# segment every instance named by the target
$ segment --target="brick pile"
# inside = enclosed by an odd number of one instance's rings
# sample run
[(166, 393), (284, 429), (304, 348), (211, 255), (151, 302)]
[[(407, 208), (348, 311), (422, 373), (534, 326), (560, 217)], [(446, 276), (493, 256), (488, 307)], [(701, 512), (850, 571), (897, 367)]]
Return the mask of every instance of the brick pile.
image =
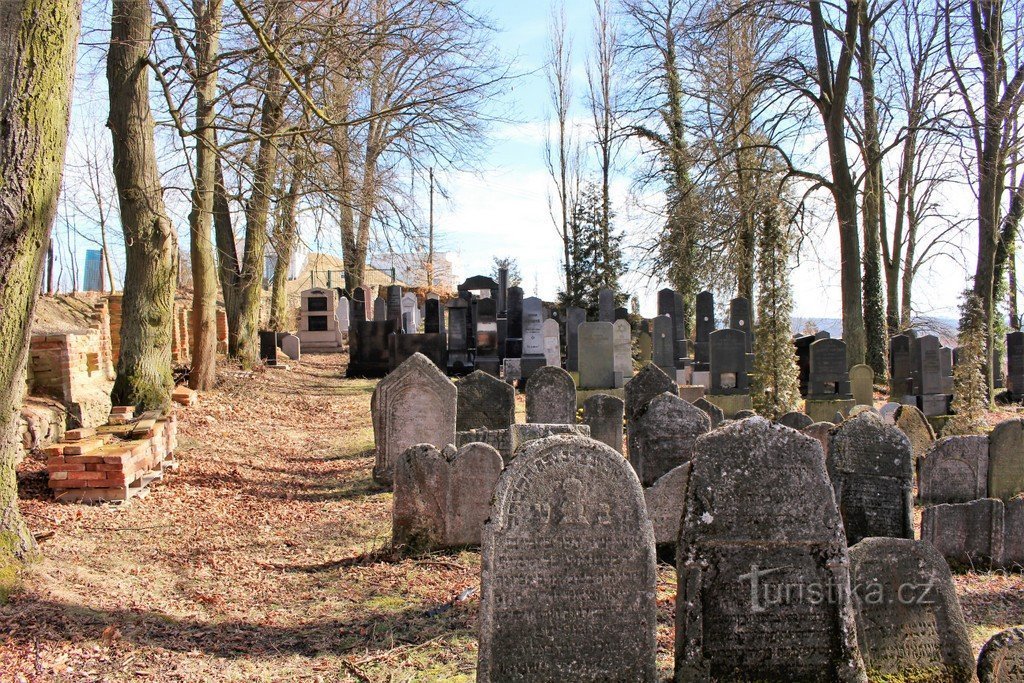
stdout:
[(171, 397), (172, 401), (186, 407), (190, 407), (196, 404), (198, 400), (197, 392), (183, 385), (178, 385), (172, 392)]

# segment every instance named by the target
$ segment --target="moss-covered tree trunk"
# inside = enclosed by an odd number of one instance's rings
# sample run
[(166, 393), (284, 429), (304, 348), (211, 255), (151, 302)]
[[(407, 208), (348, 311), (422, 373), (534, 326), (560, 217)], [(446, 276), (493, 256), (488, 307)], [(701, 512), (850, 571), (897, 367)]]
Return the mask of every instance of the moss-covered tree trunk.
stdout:
[(214, 109), (217, 87), (216, 59), (222, 11), (222, 0), (209, 0), (204, 3), (196, 3), (199, 10), (196, 29), (196, 85), (195, 182), (192, 195), (192, 210), (190, 216), (190, 248), (193, 291), (191, 366), (189, 384), (193, 389), (206, 390), (213, 388), (216, 380), (216, 350), (217, 336), (216, 319), (217, 275), (211, 238), (217, 151), (214, 129), (216, 113)]
[(25, 371), (30, 326), (60, 189), (67, 139), (70, 104), (82, 0), (5, 0), (0, 3), (0, 346), (5, 350), (0, 356), (0, 604), (5, 600), (21, 563), (35, 553), (35, 544), (18, 510), (15, 458), (20, 448), (20, 411), (25, 389)]
[[(238, 354), (238, 330), (239, 308), (238, 304), (240, 272), (234, 232), (227, 193), (224, 181), (221, 157), (216, 156), (214, 160), (215, 166), (215, 180), (213, 204), (213, 214), (214, 228), (217, 251), (217, 267), (226, 314), (228, 331), (228, 355), (236, 358)], [(214, 139), (216, 142), (216, 131), (214, 130)]]
[(171, 339), (176, 276), (176, 237), (164, 206), (155, 150), (154, 125), (149, 103), (149, 54), (152, 38), (151, 13), (148, 0), (114, 0), (112, 6), (112, 28), (107, 63), (110, 111), (108, 122), (113, 142), (114, 174), (118, 192), (126, 256), (120, 354), (112, 397), (116, 405), (133, 405), (141, 409), (163, 408), (168, 404), (173, 382), (171, 368)]

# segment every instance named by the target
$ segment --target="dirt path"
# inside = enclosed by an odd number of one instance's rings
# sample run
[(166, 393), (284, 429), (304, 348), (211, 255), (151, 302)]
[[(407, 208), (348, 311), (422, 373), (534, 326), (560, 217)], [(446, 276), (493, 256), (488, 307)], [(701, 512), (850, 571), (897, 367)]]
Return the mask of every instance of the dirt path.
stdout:
[[(227, 379), (181, 418), (179, 456), (182, 472), (124, 509), (55, 504), (46, 491), (41, 461), (29, 461), (22, 466), (22, 504), (35, 533), (56, 532), (41, 545), (46, 558), (28, 574), (23, 591), (0, 611), (0, 681), (357, 681), (472, 680), (476, 656), (476, 593), (457, 599), (478, 584), (479, 554), (474, 552), (409, 559), (389, 555), (391, 495), (373, 484), (369, 401), (373, 382), (341, 380), (342, 356), (308, 356), (289, 372), (271, 371), (246, 379)], [(1024, 579), (970, 574), (957, 580), (976, 646), (999, 627), (1024, 620)], [(659, 665), (665, 674), (671, 673), (674, 571), (663, 565), (659, 590)]]

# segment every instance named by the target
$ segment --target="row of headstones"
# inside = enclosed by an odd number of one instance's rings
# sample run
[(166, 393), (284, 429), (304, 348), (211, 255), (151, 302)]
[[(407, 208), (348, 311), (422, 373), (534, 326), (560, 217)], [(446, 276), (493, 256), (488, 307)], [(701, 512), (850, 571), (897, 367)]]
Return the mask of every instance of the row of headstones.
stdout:
[(893, 401), (915, 405), (927, 416), (939, 416), (948, 414), (953, 391), (954, 350), (943, 346), (936, 335), (917, 336), (916, 331), (908, 330), (890, 338), (890, 395)]
[(952, 565), (1011, 569), (1024, 567), (1024, 419), (1011, 419), (998, 424), (988, 436), (952, 436), (937, 440), (919, 462), (919, 498), (926, 507), (922, 516), (922, 537), (932, 542)]
[[(970, 681), (976, 665), (947, 563), (928, 544), (908, 539), (866, 538), (849, 548), (819, 442), (756, 417), (699, 436), (687, 471), (677, 549), (676, 680), (866, 680), (865, 672), (898, 678), (927, 671), (939, 680)], [(532, 442), (500, 473), (482, 534), (481, 605), (478, 680), (656, 680), (656, 539), (639, 478), (620, 454), (592, 439), (565, 435)]]

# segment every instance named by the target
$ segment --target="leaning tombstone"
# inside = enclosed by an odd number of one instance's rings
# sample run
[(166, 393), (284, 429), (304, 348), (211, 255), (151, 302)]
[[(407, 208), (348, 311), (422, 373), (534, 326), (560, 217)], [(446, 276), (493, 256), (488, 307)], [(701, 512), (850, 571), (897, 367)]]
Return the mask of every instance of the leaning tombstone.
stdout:
[(709, 417), (712, 428), (717, 428), (719, 424), (723, 422), (726, 418), (723, 410), (716, 405), (710, 402), (703, 397), (693, 402), (694, 406), (704, 411)]
[(624, 403), (622, 399), (606, 394), (594, 394), (586, 399), (583, 404), (583, 424), (590, 426), (591, 438), (600, 441), (620, 453), (623, 451), (623, 433)]
[(515, 420), (515, 390), (511, 385), (483, 371), (477, 370), (458, 381), (457, 418), (457, 431), (461, 432), (477, 429), (486, 429), (490, 430), (507, 429)]
[(909, 405), (902, 405), (895, 411), (895, 425), (907, 436), (911, 443), (915, 463), (924, 456), (935, 440), (935, 433), (924, 414), (915, 406)]
[(812, 419), (804, 413), (797, 411), (792, 411), (783, 415), (778, 419), (778, 423), (782, 425), (799, 431), (808, 427), (814, 423)]
[(989, 436), (988, 496), (1008, 501), (1019, 493), (1024, 492), (1024, 419), (1017, 418), (1002, 422), (993, 429)]
[(440, 448), (455, 442), (457, 391), (455, 385), (424, 355), (416, 353), (386, 377), (379, 382), (371, 397), (371, 413), (374, 431), (376, 453), (373, 475), (374, 480), (383, 485), (392, 485), (394, 462), (411, 446), (425, 443)]
[(856, 610), (858, 642), (870, 680), (917, 681), (943, 681), (951, 683), (970, 683), (973, 678), (975, 663), (965, 620), (957, 599), (955, 586), (948, 565), (936, 549), (926, 542), (891, 538), (867, 538), (848, 549)]
[(724, 426), (700, 438), (695, 449), (678, 546), (675, 681), (866, 681), (858, 648), (853, 605), (850, 591), (848, 556), (840, 518), (831, 490), (820, 445), (813, 439), (756, 417)]
[(963, 503), (987, 497), (988, 459), (988, 439), (984, 436), (951, 436), (937, 440), (918, 464), (919, 498), (924, 505), (947, 503)]
[(979, 657), (976, 671), (979, 683), (1019, 683), (1024, 680), (1024, 627), (1016, 627), (1004, 630), (991, 637), (983, 647)]
[(650, 401), (665, 392), (676, 394), (678, 390), (678, 386), (673, 379), (658, 366), (652, 363), (644, 366), (624, 385), (624, 406), (627, 435), (627, 442), (630, 452), (636, 450), (631, 435), (635, 421)]
[(802, 429), (801, 432), (816, 439), (821, 443), (827, 462), (829, 448), (829, 444), (831, 431), (837, 426), (831, 422), (816, 422)]
[(581, 437), (563, 436), (544, 439), (525, 447), (500, 476), (489, 517), (484, 527), (482, 548), (480, 626), (477, 680), (483, 683), (502, 681), (656, 681), (656, 574), (654, 537), (639, 481), (623, 457), (600, 442)]
[(649, 487), (644, 490), (645, 499), (649, 516), (653, 525), (656, 543), (660, 546), (674, 546), (678, 540), (689, 475), (691, 470), (691, 463), (687, 462), (674, 468), (662, 476)]
[(526, 384), (526, 422), (531, 423), (554, 424), (575, 424), (577, 407), (576, 388), (571, 375), (560, 367), (546, 366), (535, 371)]
[(632, 443), (635, 449), (629, 452), (629, 460), (636, 470), (643, 486), (651, 486), (659, 478), (670, 470), (690, 460), (696, 439), (711, 429), (710, 419), (703, 411), (673, 394), (666, 392), (650, 401), (635, 420)]
[(867, 537), (914, 538), (912, 517), (913, 509), (912, 493), (913, 483), (912, 450), (908, 439), (899, 429), (886, 425), (873, 413), (864, 413), (854, 419), (848, 420), (831, 432), (827, 465), (849, 544), (854, 544)]
[(887, 424), (893, 425), (896, 424), (896, 413), (901, 404), (892, 402), (887, 402), (879, 410), (879, 414), (883, 421)]
[(968, 569), (999, 566), (1002, 560), (1004, 544), (1004, 505), (1001, 500), (989, 498), (958, 504), (943, 504), (925, 507), (922, 514), (921, 539), (930, 542), (952, 567)]

